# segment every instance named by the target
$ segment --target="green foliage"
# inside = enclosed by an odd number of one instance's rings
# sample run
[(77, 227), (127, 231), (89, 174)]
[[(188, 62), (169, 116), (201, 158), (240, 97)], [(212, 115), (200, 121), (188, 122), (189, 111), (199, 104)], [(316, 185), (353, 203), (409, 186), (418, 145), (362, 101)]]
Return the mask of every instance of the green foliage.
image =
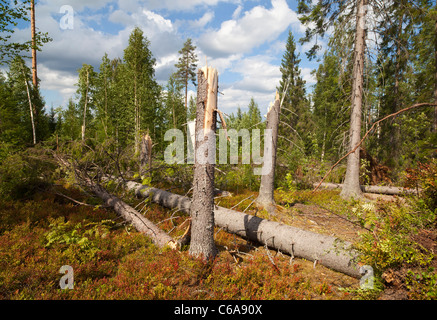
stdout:
[(362, 234), (362, 239), (357, 246), (364, 254), (364, 259), (363, 263), (373, 266), (378, 270), (383, 270), (390, 268), (398, 267), (402, 265), (407, 265), (428, 266), (434, 255), (425, 249), (419, 244), (413, 240), (412, 236), (429, 223), (429, 215), (419, 212), (411, 212), (411, 208), (398, 204), (393, 205), (385, 204), (381, 204), (377, 207), (365, 204), (354, 208), (353, 212), (354, 216), (358, 218), (362, 225), (371, 231)]
[(420, 188), (423, 190), (420, 194), (419, 199), (416, 199), (416, 206), (423, 210), (427, 210), (436, 213), (437, 205), (437, 159), (433, 159), (426, 163), (420, 163), (416, 169), (406, 169), (406, 186), (412, 188)]
[[(192, 43), (192, 41), (189, 37), (184, 44), (183, 48), (178, 52), (180, 55), (178, 62), (175, 66), (177, 70), (174, 75), (174, 79), (180, 84), (182, 85), (185, 90), (185, 109), (189, 109), (188, 108), (188, 96), (187, 96), (189, 81), (196, 87), (196, 78), (197, 60), (198, 62), (197, 56), (195, 52), (196, 48)], [(185, 110), (183, 114), (186, 114), (186, 110)]]
[(20, 199), (29, 197), (39, 190), (44, 188), (47, 184), (51, 182), (54, 173), (55, 167), (52, 161), (48, 161), (45, 151), (39, 148), (34, 148), (23, 151), (9, 154), (1, 161), (0, 170), (0, 196), (6, 199)]
[(437, 274), (433, 268), (430, 268), (424, 271), (416, 272), (409, 270), (405, 280), (406, 286), (409, 290), (409, 296), (414, 300), (418, 299), (423, 300), (437, 300)]
[[(13, 27), (17, 26), (20, 21), (29, 21), (30, 0), (18, 1), (17, 0), (11, 1), (6, 1), (2, 0), (0, 4), (1, 9), (0, 22), (0, 65), (20, 54), (24, 52), (29, 52), (33, 45), (31, 40), (24, 42), (12, 42), (11, 38), (14, 32)], [(36, 49), (40, 50), (40, 48), (43, 44), (51, 41), (52, 39), (45, 33), (38, 31), (35, 35), (35, 43)]]

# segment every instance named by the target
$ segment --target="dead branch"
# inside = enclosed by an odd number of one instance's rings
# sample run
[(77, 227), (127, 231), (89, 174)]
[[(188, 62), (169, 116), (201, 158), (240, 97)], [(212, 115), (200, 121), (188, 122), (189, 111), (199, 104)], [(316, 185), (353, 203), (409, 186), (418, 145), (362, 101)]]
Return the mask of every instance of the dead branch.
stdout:
[(313, 192), (317, 191), (320, 186), (327, 177), (338, 164), (350, 154), (356, 151), (367, 137), (370, 133), (378, 124), (387, 119), (399, 115), (399, 114), (410, 110), (416, 108), (427, 106), (433, 106), (433, 107), (437, 106), (437, 104), (429, 103), (419, 103), (403, 109), (389, 115), (388, 115), (381, 119), (375, 122), (371, 127), (365, 134), (359, 143), (351, 150), (337, 161), (328, 171), (322, 179), (318, 184), (313, 191)]

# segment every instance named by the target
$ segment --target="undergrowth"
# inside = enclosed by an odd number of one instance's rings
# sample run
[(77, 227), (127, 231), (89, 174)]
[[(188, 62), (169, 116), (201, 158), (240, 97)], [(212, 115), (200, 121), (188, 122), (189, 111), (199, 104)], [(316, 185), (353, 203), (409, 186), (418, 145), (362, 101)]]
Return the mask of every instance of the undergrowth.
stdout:
[[(24, 201), (0, 200), (0, 216), (3, 222), (0, 234), (0, 299), (335, 299), (349, 299), (351, 295), (340, 291), (322, 277), (309, 280), (302, 262), (295, 261), (290, 264), (290, 258), (267, 250), (263, 247), (258, 248), (237, 237), (216, 228), (216, 242), (220, 252), (212, 264), (190, 257), (187, 251), (176, 251), (158, 248), (145, 237), (126, 225), (110, 210), (95, 206), (78, 205), (48, 190)], [(60, 289), (59, 282), (63, 274), (58, 271), (64, 265), (70, 265), (74, 272), (74, 290)], [(144, 209), (145, 214), (156, 223), (161, 222), (174, 213), (148, 204), (150, 210)], [(89, 196), (72, 187), (56, 188), (81, 202), (92, 202)], [(171, 231), (173, 227), (172, 219), (159, 224), (164, 230)], [(181, 215), (179, 223), (187, 218)]]

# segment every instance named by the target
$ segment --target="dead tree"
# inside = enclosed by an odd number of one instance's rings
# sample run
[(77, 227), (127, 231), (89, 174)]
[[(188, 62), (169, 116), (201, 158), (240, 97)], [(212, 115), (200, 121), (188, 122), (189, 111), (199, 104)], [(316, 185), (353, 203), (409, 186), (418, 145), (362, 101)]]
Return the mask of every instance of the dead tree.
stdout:
[(209, 67), (204, 67), (198, 71), (197, 107), (196, 114), (196, 130), (194, 176), (193, 181), (193, 195), (190, 212), (191, 218), (191, 239), (189, 252), (191, 256), (202, 257), (207, 260), (212, 259), (216, 256), (217, 252), (214, 241), (214, 179), (215, 147), (216, 112), (217, 104), (218, 74), (216, 69)]
[[(259, 193), (259, 195), (256, 200), (257, 204), (263, 207), (270, 213), (275, 213), (274, 187), (276, 158), (278, 135), (278, 131), (280, 108), (280, 102), (279, 95), (277, 92), (276, 95), (275, 102), (269, 109), (267, 116), (266, 130), (271, 130), (271, 135), (265, 135), (264, 146), (264, 168), (267, 172), (262, 172)], [(272, 139), (271, 143), (265, 139)]]
[(62, 166), (74, 172), (79, 183), (92, 191), (97, 196), (103, 200), (105, 206), (112, 207), (126, 222), (131, 223), (134, 228), (138, 231), (149, 237), (154, 244), (161, 248), (169, 245), (171, 248), (176, 249), (179, 245), (173, 238), (133, 208), (117, 197), (111, 194), (87, 175), (87, 173), (82, 171), (70, 163), (65, 159), (57, 154), (55, 157)]
[[(420, 192), (420, 189), (408, 189), (400, 187), (388, 186), (360, 185), (362, 192), (369, 193), (381, 194), (390, 195), (399, 195), (416, 194)], [(342, 189), (344, 184), (330, 183), (321, 183), (320, 188), (329, 190), (336, 189)], [(315, 188), (318, 184), (314, 184)]]
[(144, 175), (147, 170), (150, 170), (151, 166), (152, 154), (151, 156), (152, 150), (152, 140), (148, 133), (146, 134), (142, 137), (140, 147), (140, 171), (141, 175)]
[[(271, 221), (218, 206), (214, 207), (214, 219), (216, 226), (222, 228), (226, 231), (240, 236), (248, 240), (256, 242), (274, 249), (279, 250), (292, 256), (302, 258), (313, 261), (332, 269), (356, 278), (360, 277), (358, 261), (360, 253), (352, 248), (352, 244), (334, 237), (320, 234), (276, 222)], [(159, 189), (146, 186), (130, 181), (125, 184), (127, 189), (134, 191), (137, 196), (142, 197), (149, 197), (151, 201), (171, 209), (176, 208), (181, 211), (187, 213), (191, 211), (192, 202), (190, 198)]]

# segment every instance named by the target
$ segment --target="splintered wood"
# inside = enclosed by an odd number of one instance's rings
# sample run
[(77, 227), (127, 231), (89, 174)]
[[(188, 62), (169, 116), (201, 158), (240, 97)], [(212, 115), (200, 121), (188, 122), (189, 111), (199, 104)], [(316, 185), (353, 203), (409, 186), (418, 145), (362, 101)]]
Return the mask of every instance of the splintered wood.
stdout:
[(206, 66), (200, 69), (203, 72), (204, 76), (207, 81), (207, 86), (206, 103), (204, 117), (204, 134), (207, 135), (210, 131), (213, 124), (213, 120), (214, 112), (217, 108), (217, 98), (218, 78), (218, 74), (217, 70), (211, 67)]

